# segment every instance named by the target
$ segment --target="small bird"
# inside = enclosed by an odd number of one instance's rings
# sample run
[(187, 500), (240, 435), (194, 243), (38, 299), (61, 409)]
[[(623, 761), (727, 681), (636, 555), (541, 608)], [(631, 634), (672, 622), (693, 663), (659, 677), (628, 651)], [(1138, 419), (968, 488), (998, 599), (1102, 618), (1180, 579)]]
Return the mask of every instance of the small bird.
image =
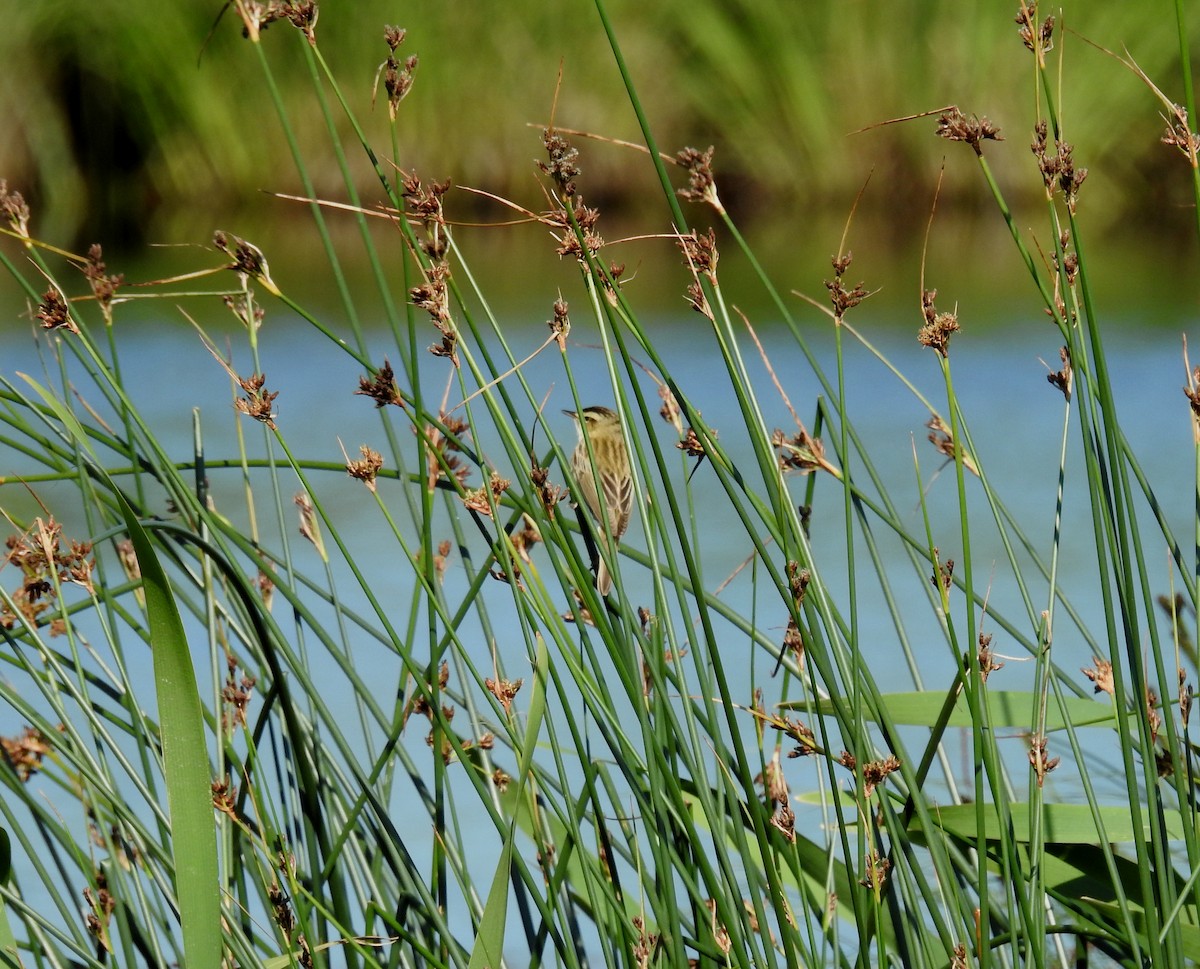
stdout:
[[(628, 527), (632, 508), (633, 486), (628, 455), (625, 445), (620, 417), (615, 411), (602, 406), (588, 406), (578, 413), (569, 410), (563, 411), (575, 421), (580, 440), (572, 456), (571, 469), (588, 510), (598, 523), (607, 522), (607, 529), (616, 545)], [(597, 589), (602, 596), (608, 596), (612, 583), (611, 574), (601, 554), (597, 569)], [(594, 470), (588, 448), (589, 441), (595, 462)], [(600, 486), (600, 494), (596, 491), (598, 478)], [(583, 438), (586, 424), (587, 439)]]

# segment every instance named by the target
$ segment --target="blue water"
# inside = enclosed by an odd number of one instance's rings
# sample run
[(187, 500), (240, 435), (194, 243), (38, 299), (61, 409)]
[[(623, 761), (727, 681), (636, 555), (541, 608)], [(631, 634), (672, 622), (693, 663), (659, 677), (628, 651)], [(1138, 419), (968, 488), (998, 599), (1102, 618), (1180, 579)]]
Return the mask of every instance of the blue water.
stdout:
[[(950, 350), (954, 388), (990, 485), (1045, 557), (1051, 546), (1064, 412), (1062, 397), (1046, 381), (1044, 360), (1057, 369), (1058, 334), (1045, 322), (992, 323), (957, 334)], [(1178, 334), (1117, 319), (1104, 327), (1121, 422), (1176, 535), (1188, 547), (1194, 516), (1194, 452)], [(924, 405), (868, 351), (848, 340), (845, 349), (848, 412), (908, 529), (923, 536), (921, 489), (942, 556), (962, 561), (954, 472), (926, 441)], [(121, 364), (130, 395), (173, 458), (191, 460), (193, 408), (200, 408), (207, 459), (237, 456), (237, 439), (228, 379), (183, 319), (163, 306), (119, 330)], [(340, 461), (339, 440), (354, 458), (361, 443), (387, 450), (371, 401), (352, 395), (363, 369), (304, 324), (272, 309), (259, 339), (268, 388), (279, 391), (277, 419), (291, 450), (301, 459)], [(658, 348), (736, 464), (752, 461), (711, 333), (696, 315), (661, 319)], [(395, 622), (403, 625), (412, 587), (411, 571), (363, 487), (336, 471), (313, 479), (381, 599), (396, 606)], [(925, 686), (942, 691), (950, 686), (956, 661), (927, 598), (928, 570), (914, 572), (898, 543), (872, 522)], [(1078, 415), (1071, 415), (1060, 582), (1097, 635), (1103, 630), (1091, 523), (1080, 452)], [(710, 469), (702, 466), (693, 479), (703, 566), (710, 588), (741, 567), (751, 552)], [(975, 582), (987, 591), (989, 608), (1031, 636), (1031, 628), (977, 480), (969, 480)], [(910, 689), (913, 682), (860, 542), (856, 544), (860, 577), (858, 622), (864, 657), (877, 682), (889, 689)], [(914, 321), (863, 313), (862, 333), (945, 414), (945, 386), (934, 353), (917, 345)], [(844, 607), (849, 589), (841, 495), (834, 481), (818, 480), (811, 539), (818, 567), (831, 595)], [(783, 325), (766, 318), (758, 329), (792, 403), (810, 426), (820, 387)], [(551, 347), (522, 370), (539, 397), (549, 392), (546, 420), (565, 440), (572, 430), (561, 409), (572, 405), (557, 349)], [(612, 403), (595, 331), (581, 321), (572, 334), (571, 360), (584, 403)], [(401, 681), (396, 658), (373, 642), (358, 642), (355, 664), (389, 710)], [(512, 678), (529, 674), (521, 639), (488, 644), (475, 623), (460, 630), (478, 667), (491, 675), (491, 650)], [(751, 344), (742, 346), (768, 425), (795, 430)], [(27, 371), (48, 382), (29, 334), (10, 330), (1, 343), (5, 374)], [(212, 469), (209, 476), (216, 507), (236, 522), (247, 523), (239, 471)], [(992, 686), (1020, 690), (1033, 681), (1024, 649), (999, 632), (992, 648), (1009, 659)], [(310, 672), (322, 685), (323, 701), (353, 719), (350, 685), (314, 650)], [(1061, 613), (1054, 646), (1056, 660), (1067, 671), (1091, 664), (1091, 648)], [(825, 316), (802, 312), (806, 338), (828, 375), (835, 375), (834, 337)], [(761, 654), (753, 663), (730, 661), (733, 692), (749, 701), (752, 686), (764, 682), (770, 663)], [(504, 333), (518, 357), (538, 346), (547, 331), (520, 318), (505, 324)], [(1170, 591), (1164, 543), (1153, 536), (1143, 540), (1155, 593)], [(72, 486), (37, 486), (70, 531), (82, 524), (71, 508)], [(284, 518), (300, 567), (319, 574), (317, 555), (295, 536), (294, 511), (288, 505)], [(10, 483), (0, 493), (0, 503), (17, 515), (37, 514), (24, 490)], [(265, 492), (259, 493), (258, 515), (265, 543), (276, 546), (280, 536)], [(752, 602), (749, 569), (731, 584), (724, 598), (745, 611)], [(638, 565), (625, 563), (622, 582), (636, 602), (648, 576)], [(464, 839), (491, 859), (497, 841), (486, 825)], [(433, 843), (427, 820), (410, 831), (410, 851), (429, 852)], [(512, 617), (506, 590), (495, 596), (485, 586), (499, 628)], [(467, 585), (453, 558), (446, 580), (446, 596), (454, 603)], [(234, 365), (243, 375), (253, 370), (243, 338), (233, 333)], [(31, 472), (35, 463), (10, 452), (0, 457), (4, 473)], [(384, 333), (374, 332), (371, 359), (398, 358)], [(338, 571), (339, 591), (349, 603), (366, 608), (343, 569)], [(420, 758), (426, 725), (412, 724), (404, 742)], [(265, 453), (260, 429), (242, 419), (251, 454)], [(1013, 735), (1010, 765), (1022, 785), (1022, 741)], [(12, 710), (0, 713), (0, 734), (16, 734), (21, 726)], [(782, 640), (784, 619), (778, 609), (759, 620)], [(502, 458), (494, 437), (480, 430), (476, 441), (488, 456)], [(1048, 604), (1044, 582), (1031, 585), (1035, 615)], [(653, 431), (669, 451), (676, 439), (670, 426), (656, 422)], [(403, 508), (394, 484), (380, 487), (396, 515)], [(1051, 780), (1063, 797), (1074, 796), (1071, 777)], [(635, 523), (626, 543), (644, 548), (644, 535)], [(111, 413), (80, 384), (81, 393), (106, 417)], [(426, 372), (440, 376), (446, 372), (445, 362), (430, 360)], [(730, 650), (747, 656), (747, 643), (730, 638)], [(674, 474), (677, 485), (691, 467), (681, 461)], [(792, 492), (799, 501), (806, 482), (797, 477)], [(284, 501), (297, 489), (285, 474)], [(866, 478), (860, 462), (850, 465), (858, 481)], [(641, 388), (654, 401), (655, 388), (647, 378)], [(1106, 733), (1098, 757), (1116, 741)], [(956, 623), (966, 622), (960, 595)]]

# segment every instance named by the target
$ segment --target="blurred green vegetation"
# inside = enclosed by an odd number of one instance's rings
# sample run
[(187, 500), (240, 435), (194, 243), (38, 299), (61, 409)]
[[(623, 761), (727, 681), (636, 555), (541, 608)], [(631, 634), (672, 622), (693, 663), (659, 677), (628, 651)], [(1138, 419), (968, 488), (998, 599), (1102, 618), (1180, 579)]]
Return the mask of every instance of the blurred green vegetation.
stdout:
[[(1017, 29), (994, 5), (914, 0), (763, 4), (747, 0), (613, 0), (612, 12), (630, 68), (665, 149), (715, 144), (725, 202), (744, 218), (795, 211), (797, 219), (846, 210), (861, 184), (874, 173), (862, 205), (893, 216), (907, 230), (926, 211), (943, 144), (933, 137), (933, 118), (850, 132), (952, 103), (995, 120), (1010, 143), (993, 162), (1002, 180), (1031, 163), (1021, 119), (1029, 118), (1027, 62), (1012, 55)], [(267, 100), (235, 12), (220, 5), (7, 0), (0, 40), (0, 116), (8, 120), (0, 148), (0, 176), (31, 199), (43, 237), (107, 243), (204, 237), (215, 218), (255, 205), (259, 190), (298, 191), (299, 183), (278, 120), (261, 114)], [(559, 126), (637, 140), (636, 124), (593, 9), (583, 4), (516, 0), (501, 7), (462, 0), (358, 1), (352, 17), (328, 16), (316, 29), (355, 113), (370, 119), (381, 142), (388, 138), (386, 103), (371, 104), (387, 23), (408, 29), (400, 54), (420, 56), (414, 88), (400, 109), (401, 155), (427, 178), (445, 178), (540, 204), (531, 161), (541, 152), (536, 127), (552, 117)], [(1160, 137), (1159, 106), (1143, 83), (1084, 40), (1132, 55), (1152, 78), (1176, 78), (1179, 49), (1173, 15), (1156, 4), (1070, 0), (1060, 5), (1069, 33), (1062, 104), (1078, 161), (1092, 170), (1089, 197), (1103, 196), (1110, 223), (1187, 227), (1187, 184), (1163, 174), (1177, 166)], [(264, 41), (303, 155), (313, 163), (318, 192), (341, 198), (339, 177), (295, 32), (277, 26)], [(631, 209), (655, 189), (651, 171), (624, 148), (585, 142), (583, 161), (590, 203)], [(966, 173), (950, 173), (943, 189), (943, 207), (982, 204)], [(372, 199), (374, 176), (358, 159), (361, 185)]]

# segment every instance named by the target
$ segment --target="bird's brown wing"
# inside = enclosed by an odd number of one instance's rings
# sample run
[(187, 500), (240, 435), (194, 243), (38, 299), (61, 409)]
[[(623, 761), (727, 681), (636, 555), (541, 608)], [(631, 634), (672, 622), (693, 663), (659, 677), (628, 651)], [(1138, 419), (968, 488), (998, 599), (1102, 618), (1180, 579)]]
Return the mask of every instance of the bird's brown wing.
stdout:
[(609, 518), (609, 527), (615, 541), (619, 541), (627, 529), (631, 516), (633, 492), (632, 478), (627, 475), (619, 475), (603, 474), (601, 483), (604, 490), (607, 507), (616, 511)]

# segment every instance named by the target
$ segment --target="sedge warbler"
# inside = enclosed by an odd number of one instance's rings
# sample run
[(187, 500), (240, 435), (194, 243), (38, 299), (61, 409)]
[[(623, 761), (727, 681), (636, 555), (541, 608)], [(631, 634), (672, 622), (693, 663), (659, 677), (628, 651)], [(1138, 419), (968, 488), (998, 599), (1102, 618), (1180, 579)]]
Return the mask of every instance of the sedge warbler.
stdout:
[[(575, 421), (580, 440), (572, 456), (571, 469), (579, 490), (592, 517), (611, 535), (614, 545), (620, 541), (629, 523), (632, 506), (632, 477), (619, 414), (602, 406), (589, 406), (579, 412), (563, 411)], [(611, 573), (602, 554), (597, 565), (597, 591), (607, 597), (612, 585)]]

